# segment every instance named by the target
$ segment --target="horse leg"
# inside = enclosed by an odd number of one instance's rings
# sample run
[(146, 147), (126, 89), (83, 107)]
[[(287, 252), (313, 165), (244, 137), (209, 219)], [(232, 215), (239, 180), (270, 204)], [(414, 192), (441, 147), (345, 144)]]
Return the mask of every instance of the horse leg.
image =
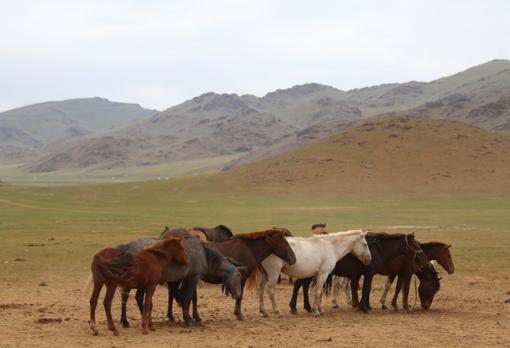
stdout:
[(122, 295), (121, 300), (122, 298), (121, 307), (121, 323), (124, 328), (128, 328), (130, 325), (128, 320), (127, 319), (127, 304), (129, 297), (130, 291), (131, 290), (127, 288), (123, 288), (121, 293)]
[(355, 276), (351, 278), (351, 284), (350, 282), (351, 287), (352, 305), (353, 308), (359, 308), (359, 300), (358, 296), (359, 282), (360, 276)]
[(277, 278), (275, 277), (271, 277), (271, 275), (268, 275), (268, 281), (267, 288), (268, 292), (271, 302), (273, 310), (273, 313), (279, 317), (282, 317), (283, 315), (279, 308), (275, 298), (275, 287), (277, 282)]
[(181, 303), (183, 315), (183, 319), (186, 325), (189, 326), (192, 324), (192, 319), (189, 313), (189, 308), (193, 295), (196, 290), (197, 280), (195, 277), (191, 276), (186, 278), (182, 281), (181, 292)]
[(294, 281), (292, 277), (289, 277), (288, 279), (288, 283), (289, 285), (293, 285)]
[(141, 315), (143, 313), (144, 307), (144, 297), (146, 290), (142, 288), (140, 288), (136, 290), (135, 298)]
[(343, 280), (343, 282), (341, 286), (343, 287), (347, 302), (348, 305), (352, 305), (353, 302), (352, 297), (350, 282), (351, 282), (350, 278), (344, 277)]
[(142, 332), (143, 334), (147, 334), (149, 333), (148, 329), (150, 328), (150, 324), (152, 320), (151, 318), (152, 300), (153, 295), (155, 291), (156, 286), (155, 284), (151, 284), (146, 287), (145, 292), (145, 300), (143, 308), (142, 317)]
[(304, 309), (311, 314), (312, 310), (309, 299), (309, 289), (312, 279), (313, 278), (305, 278), (303, 282), (303, 291)]
[(236, 299), (235, 303), (235, 307), (234, 314), (238, 320), (242, 321), (245, 319), (243, 314), (242, 313), (241, 308), (243, 295), (244, 293), (244, 288), (246, 281), (247, 280), (243, 279), (241, 285), (241, 293), (238, 299)]
[(398, 307), (397, 303), (398, 297), (402, 287), (402, 281), (403, 283), (402, 276), (399, 275), (397, 279), (397, 282), (393, 298), (391, 304), (394, 310), (394, 311), (398, 311)]
[(324, 313), (321, 306), (321, 300), (323, 291), (323, 287), (326, 280), (328, 276), (328, 273), (320, 273), (316, 275), (315, 297), (313, 309), (314, 315), (315, 316), (319, 316)]
[(107, 318), (108, 325), (108, 329), (112, 331), (116, 337), (119, 333), (115, 326), (112, 318), (111, 307), (113, 298), (115, 294), (117, 284), (115, 283), (110, 283), (106, 285), (107, 289), (105, 297), (103, 303)]
[(265, 310), (264, 299), (264, 294), (266, 285), (268, 281), (268, 276), (266, 272), (262, 271), (261, 273), (260, 271), (257, 287), (259, 298), (259, 311), (262, 315), (263, 317), (267, 317), (269, 316), (266, 309)]
[(103, 284), (95, 280), (94, 281), (94, 286), (93, 291), (90, 298), (90, 318), (89, 325), (90, 323), (90, 328), (95, 336), (99, 334), (99, 333), (96, 327), (95, 317), (95, 313), (97, 306), (98, 298), (103, 285)]
[(289, 305), (290, 309), (290, 313), (295, 314), (297, 313), (296, 302), (297, 304), (297, 299), (300, 287), (302, 286), (303, 280), (299, 279), (295, 281), (293, 285), (293, 290), (291, 298)]
[(362, 291), (362, 298), (360, 304), (360, 309), (365, 313), (369, 313), (370, 309), (371, 310), (369, 298), (370, 296), (371, 286), (373, 278), (373, 272), (369, 272), (364, 274), (363, 288)]
[(198, 301), (197, 295), (197, 291), (195, 286), (195, 290), (193, 294), (192, 301), (193, 313), (192, 315), (195, 322), (200, 323), (202, 320), (199, 315), (198, 310), (197, 299)]
[(406, 276), (403, 283), (404, 288), (403, 291), (403, 299), (402, 297), (403, 303), (403, 307), (406, 311), (406, 312), (410, 313), (411, 311), (408, 301), (408, 299), (412, 274), (409, 276), (406, 275)]
[(338, 301), (337, 302), (338, 293), (340, 285), (340, 277), (336, 276), (333, 276), (333, 283), (332, 288), (333, 286), (332, 298), (331, 302), (332, 304), (332, 308), (337, 309), (339, 308)]
[(387, 296), (391, 287), (392, 284), (395, 278), (395, 276), (388, 276), (384, 287), (383, 292), (380, 299), (381, 308), (383, 309), (387, 309), (387, 306), (385, 305)]
[(167, 317), (169, 322), (174, 322), (175, 320), (173, 316), (173, 302), (174, 298), (177, 299), (179, 290), (179, 283), (177, 282), (169, 282), (167, 283), (168, 291), (168, 298), (167, 313)]

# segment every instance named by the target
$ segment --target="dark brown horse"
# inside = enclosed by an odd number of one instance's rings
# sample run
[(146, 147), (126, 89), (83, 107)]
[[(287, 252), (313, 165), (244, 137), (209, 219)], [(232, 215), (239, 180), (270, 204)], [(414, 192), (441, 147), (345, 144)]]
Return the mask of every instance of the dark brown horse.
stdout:
[[(273, 228), (263, 231), (236, 235), (231, 239), (224, 242), (214, 242), (212, 243), (222, 254), (235, 260), (240, 264), (248, 268), (249, 277), (242, 280), (242, 292), (240, 297), (236, 301), (234, 313), (238, 320), (245, 320), (241, 310), (241, 306), (245, 283), (247, 282), (247, 289), (256, 284), (258, 274), (261, 268), (261, 261), (271, 254), (275, 254), (286, 262), (291, 265), (296, 262), (295, 254), (284, 237), (292, 235), (287, 229), (281, 228)], [(212, 283), (221, 283), (221, 279), (210, 277), (203, 280)]]
[(94, 256), (91, 267), (94, 287), (90, 300), (90, 327), (94, 335), (98, 335), (95, 320), (95, 313), (98, 297), (104, 284), (107, 289), (104, 301), (104, 306), (107, 318), (109, 330), (113, 331), (114, 335), (118, 335), (118, 331), (113, 323), (111, 311), (111, 305), (117, 287), (144, 289), (146, 294), (142, 317), (142, 330), (145, 335), (149, 330), (154, 331), (151, 314), (152, 310), (152, 296), (166, 267), (174, 261), (181, 264), (186, 264), (191, 260), (181, 244), (182, 237), (176, 238), (169, 238), (153, 245), (142, 251), (131, 253), (115, 248), (107, 248), (100, 251)]
[[(386, 297), (393, 280), (398, 276), (397, 284), (391, 305), (396, 310), (398, 309), (397, 302), (399, 294), (403, 285), (403, 307), (406, 311), (410, 311), (408, 300), (411, 279), (416, 270), (405, 258), (396, 257), (385, 264), (378, 273), (389, 276), (380, 302), (383, 309), (387, 308), (385, 304)], [(452, 246), (441, 242), (431, 242), (427, 243), (420, 243), (420, 245), (430, 261), (435, 260), (450, 274), (454, 273), (455, 269), (453, 261), (449, 249)], [(422, 308), (427, 309), (431, 306), (432, 300), (422, 303)]]

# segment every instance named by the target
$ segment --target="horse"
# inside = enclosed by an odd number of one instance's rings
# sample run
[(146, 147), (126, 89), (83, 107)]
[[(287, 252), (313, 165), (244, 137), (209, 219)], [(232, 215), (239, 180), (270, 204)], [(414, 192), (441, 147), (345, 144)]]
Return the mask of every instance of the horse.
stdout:
[(94, 286), (90, 299), (90, 327), (94, 335), (98, 335), (95, 320), (95, 313), (97, 302), (101, 290), (104, 284), (107, 289), (104, 301), (104, 306), (108, 323), (108, 328), (116, 337), (119, 333), (113, 322), (111, 312), (111, 305), (117, 287), (144, 289), (146, 291), (145, 302), (142, 313), (142, 333), (147, 334), (149, 330), (154, 331), (152, 320), (152, 298), (158, 283), (166, 267), (173, 262), (184, 265), (190, 263), (190, 258), (182, 246), (182, 238), (178, 237), (164, 240), (138, 252), (131, 253), (115, 248), (106, 248), (95, 254), (91, 265), (92, 279)]
[(227, 227), (223, 225), (219, 225), (212, 228), (196, 227), (190, 228), (188, 232), (193, 235), (195, 235), (201, 238), (205, 237), (206, 240), (211, 241), (218, 242), (222, 242), (231, 239), (234, 235), (231, 230)]
[(420, 284), (418, 288), (418, 293), (422, 309), (427, 310), (429, 309), (433, 301), (435, 294), (439, 291), (440, 287), (440, 281), (443, 277), (438, 277), (438, 273), (435, 269), (431, 263), (430, 267), (426, 267), (420, 271), (419, 270), (416, 274), (420, 281)]
[(274, 287), (280, 272), (297, 279), (315, 276), (317, 284), (315, 288), (315, 298), (313, 310), (315, 316), (320, 316), (323, 312), (321, 306), (322, 289), (325, 281), (328, 276), (334, 268), (337, 261), (347, 254), (351, 252), (364, 264), (368, 265), (371, 261), (371, 255), (365, 237), (367, 232), (360, 230), (353, 230), (345, 232), (338, 232), (325, 235), (317, 235), (309, 238), (297, 237), (286, 237), (287, 241), (296, 255), (296, 263), (292, 265), (288, 264), (276, 255), (270, 255), (261, 263), (266, 273), (262, 273), (258, 283), (258, 289), (260, 304), (260, 312), (264, 317), (268, 316), (263, 300), (266, 283), (268, 283), (268, 291), (271, 301), (274, 313), (280, 316), (282, 315), (277, 305), (274, 294)]
[[(188, 234), (186, 230), (173, 229), (173, 234), (181, 233), (182, 245), (192, 260), (186, 265), (177, 265), (171, 264), (167, 266), (160, 278), (160, 283), (168, 283), (169, 298), (167, 314), (170, 321), (174, 320), (172, 312), (172, 303), (174, 297), (178, 298), (183, 310), (183, 319), (186, 324), (190, 325), (192, 321), (189, 311), (190, 302), (194, 299), (193, 306), (193, 319), (197, 322), (201, 321), (196, 304), (197, 292), (196, 293), (197, 280), (206, 276), (215, 276), (222, 280), (224, 293), (231, 295), (235, 300), (241, 295), (241, 279), (246, 276), (247, 271), (246, 267), (242, 267), (235, 261), (227, 258), (218, 252), (209, 242), (205, 242)], [(123, 291), (121, 314), (121, 321), (124, 327), (129, 327), (129, 322), (127, 321), (126, 308), (127, 301), (129, 297), (129, 289)], [(125, 250), (131, 246), (130, 252), (136, 251), (136, 248), (143, 244), (140, 240), (137, 240), (122, 246)], [(143, 289), (138, 289), (135, 297), (137, 301), (139, 308), (142, 308), (144, 291)], [(179, 292), (179, 285), (182, 286)]]
[[(410, 311), (408, 301), (408, 297), (411, 279), (415, 271), (411, 264), (407, 260), (400, 258), (396, 258), (391, 260), (384, 266), (385, 272), (381, 274), (389, 276), (388, 278), (380, 300), (381, 306), (383, 309), (387, 309), (385, 304), (387, 295), (392, 283), (397, 275), (398, 277), (397, 284), (392, 302), (392, 306), (394, 310), (398, 310), (397, 303), (399, 293), (403, 284), (403, 307), (406, 311)], [(435, 242), (424, 243), (420, 243), (420, 245), (428, 259), (436, 261), (446, 270), (448, 274), (453, 274), (455, 270), (454, 264), (449, 250), (452, 246), (441, 242), (433, 241)], [(431, 300), (430, 303), (422, 304), (422, 308), (429, 308), (432, 302)]]
[(326, 227), (326, 224), (322, 223), (318, 223), (320, 224), (315, 224), (311, 226), (312, 233), (311, 233), (313, 237), (313, 235), (328, 234), (328, 231)]
[[(363, 265), (353, 254), (348, 254), (337, 262), (332, 271), (332, 275), (340, 277), (345, 277), (358, 280), (363, 275), (364, 277), (362, 301), (358, 302), (357, 291), (357, 287), (352, 289), (352, 303), (353, 307), (359, 307), (360, 310), (366, 313), (371, 309), (369, 298), (373, 276), (384, 263), (398, 255), (410, 260), (420, 269), (428, 264), (428, 260), (415, 239), (413, 234), (403, 234), (397, 233), (393, 234), (368, 232), (366, 238), (372, 257), (372, 261), (370, 265)], [(291, 300), (289, 305), (293, 314), (297, 313), (296, 304), (299, 287), (303, 285), (304, 303), (305, 310), (311, 311), (308, 296), (308, 291), (312, 278), (299, 280), (295, 283)], [(332, 287), (331, 278), (328, 278), (326, 289), (328, 293)], [(336, 290), (333, 299), (334, 308), (337, 308), (336, 301)]]
[[(222, 254), (235, 260), (239, 263), (247, 267), (248, 271), (249, 277), (243, 278), (242, 285), (241, 295), (236, 301), (234, 313), (238, 320), (244, 320), (244, 316), (241, 310), (242, 299), (244, 291), (245, 284), (248, 289), (256, 282), (261, 273), (261, 262), (270, 255), (274, 254), (286, 262), (287, 264), (292, 265), (296, 262), (296, 257), (285, 237), (291, 235), (290, 231), (284, 228), (279, 228), (275, 227), (267, 230), (235, 235), (231, 239), (224, 242), (211, 242)], [(214, 277), (205, 277), (203, 280), (207, 282), (218, 283), (220, 280)]]

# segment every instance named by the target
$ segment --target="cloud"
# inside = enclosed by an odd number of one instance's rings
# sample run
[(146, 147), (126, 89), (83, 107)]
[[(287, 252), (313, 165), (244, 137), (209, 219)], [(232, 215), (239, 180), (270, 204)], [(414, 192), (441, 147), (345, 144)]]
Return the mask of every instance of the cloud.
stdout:
[(510, 58), (510, 47), (505, 43), (510, 35), (510, 24), (506, 18), (510, 10), (510, 3), (503, 1), (435, 1), (421, 2), (399, 1), (231, 1), (223, 0), (178, 2), (156, 1), (3, 1), (0, 20), (0, 108), (7, 108), (40, 101), (97, 95), (121, 101), (137, 102), (147, 107), (162, 109), (207, 91), (246, 93), (261, 95), (271, 90), (313, 81), (347, 89), (388, 82), (400, 82), (414, 79), (431, 80), (495, 58)]

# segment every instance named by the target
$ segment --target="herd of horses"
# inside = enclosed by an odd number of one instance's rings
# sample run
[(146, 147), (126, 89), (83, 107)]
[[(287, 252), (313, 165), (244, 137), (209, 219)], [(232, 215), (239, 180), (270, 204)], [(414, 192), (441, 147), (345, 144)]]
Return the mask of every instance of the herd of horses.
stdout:
[[(412, 275), (416, 274), (420, 282), (418, 291), (422, 309), (429, 309), (440, 286), (440, 277), (430, 261), (434, 260), (450, 274), (454, 272), (454, 265), (449, 250), (451, 246), (440, 242), (419, 243), (412, 234), (367, 232), (362, 230), (328, 233), (325, 224), (312, 225), (312, 237), (295, 237), (288, 229), (276, 227), (262, 231), (234, 235), (230, 229), (223, 225), (212, 228), (195, 227), (190, 229), (165, 227), (159, 238), (138, 239), (114, 248), (103, 249), (94, 256), (91, 267), (92, 273), (90, 284), (94, 286), (90, 299), (90, 328), (94, 335), (98, 334), (95, 315), (99, 295), (103, 286), (107, 288), (103, 302), (109, 329), (118, 336), (110, 308), (116, 291), (119, 287), (122, 295), (121, 320), (123, 327), (129, 327), (126, 313), (130, 290), (136, 289), (135, 298), (141, 314), (141, 326), (143, 334), (155, 329), (152, 321), (153, 295), (158, 284), (168, 284), (168, 303), (167, 316), (169, 321), (174, 321), (173, 308), (174, 299), (182, 308), (183, 320), (188, 325), (201, 320), (198, 310), (197, 287), (199, 280), (212, 284), (221, 284), (221, 290), (235, 300), (234, 314), (238, 320), (245, 320), (241, 308), (244, 290), (256, 286), (259, 296), (261, 315), (269, 316), (264, 304), (264, 293), (267, 288), (274, 315), (282, 315), (277, 303), (274, 290), (282, 273), (293, 279), (293, 291), (290, 303), (291, 313), (297, 313), (296, 305), (299, 289), (303, 289), (304, 309), (316, 316), (323, 314), (322, 299), (323, 293), (332, 294), (332, 304), (336, 309), (338, 291), (343, 288), (352, 306), (366, 313), (370, 311), (370, 295), (372, 280), (376, 273), (389, 277), (381, 300), (382, 309), (386, 308), (385, 301), (392, 282), (397, 278), (397, 285), (391, 304), (396, 311), (398, 295), (403, 285), (403, 308), (410, 312), (408, 297)], [(363, 276), (362, 297), (358, 297), (359, 279)], [(313, 304), (310, 305), (308, 291), (313, 284)]]

